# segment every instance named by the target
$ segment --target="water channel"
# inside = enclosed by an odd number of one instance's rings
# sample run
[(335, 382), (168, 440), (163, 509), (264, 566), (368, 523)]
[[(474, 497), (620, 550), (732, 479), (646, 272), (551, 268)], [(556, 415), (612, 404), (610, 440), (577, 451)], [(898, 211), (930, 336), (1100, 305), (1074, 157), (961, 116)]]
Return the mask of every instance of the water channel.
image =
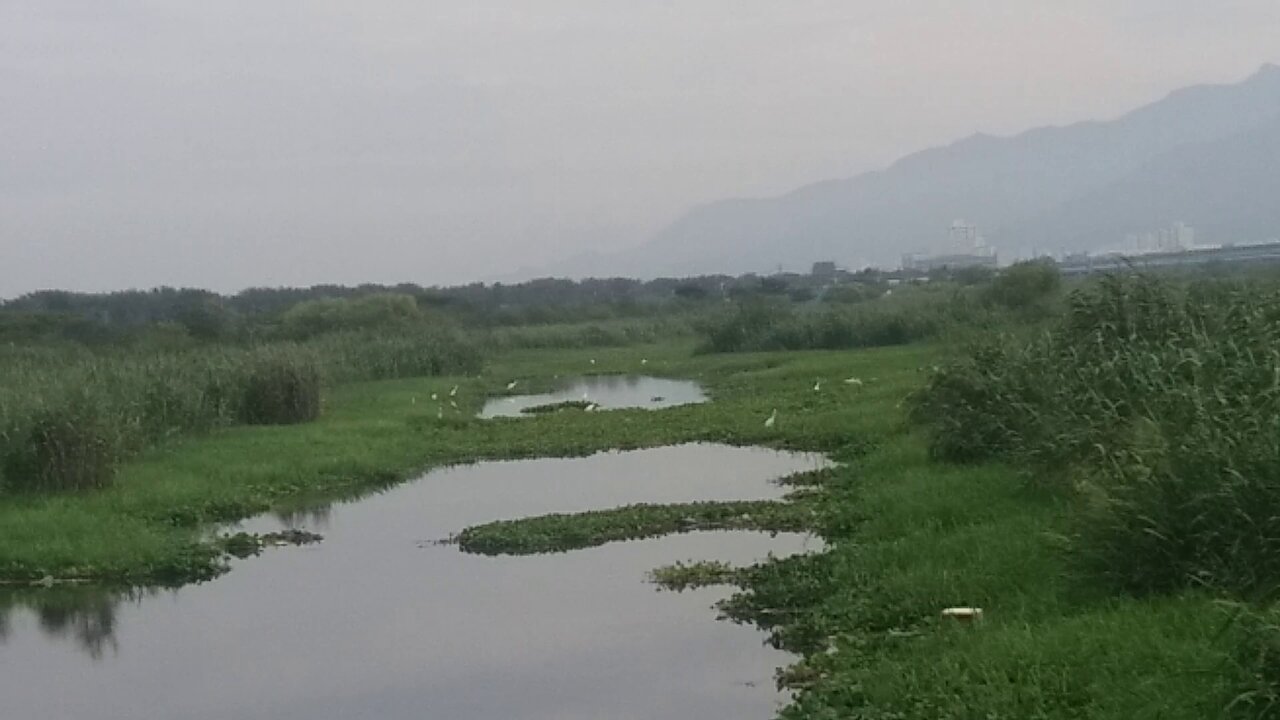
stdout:
[(722, 588), (658, 594), (643, 579), (650, 568), (684, 559), (716, 559), (739, 563), (818, 548), (818, 541), (798, 534), (703, 532), (532, 557), (477, 557), (434, 542), (469, 525), (491, 520), (648, 502), (771, 498), (784, 492), (774, 479), (827, 464), (821, 456), (697, 444), (575, 458), (482, 463), (441, 469), (377, 495), (306, 512), (256, 518), (242, 525), (255, 532), (299, 526), (325, 535), (318, 545), (269, 549), (259, 557), (236, 562), (232, 572), (212, 582), (172, 590), (106, 595), (79, 587), (0, 594), (0, 716), (17, 720), (270, 718), (276, 720), (471, 718), (769, 718), (783, 698), (773, 688), (773, 671), (790, 658), (763, 645), (760, 632), (716, 620), (710, 605), (729, 591)]
[(564, 379), (555, 392), (497, 397), (488, 400), (480, 413), (481, 418), (504, 417), (529, 417), (524, 411), (529, 408), (566, 402), (583, 401), (595, 404), (602, 410), (631, 408), (658, 409), (680, 405), (705, 402), (707, 398), (698, 384), (691, 381), (632, 375), (600, 375)]

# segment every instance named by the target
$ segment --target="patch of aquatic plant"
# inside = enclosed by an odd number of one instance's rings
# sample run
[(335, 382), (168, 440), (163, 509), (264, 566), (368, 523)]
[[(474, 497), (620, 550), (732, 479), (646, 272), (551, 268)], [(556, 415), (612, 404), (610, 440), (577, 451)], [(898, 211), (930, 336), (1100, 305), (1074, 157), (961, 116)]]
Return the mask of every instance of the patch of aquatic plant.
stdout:
[(737, 502), (706, 502), (665, 505), (638, 504), (607, 510), (570, 514), (552, 514), (515, 520), (498, 521), (466, 528), (453, 538), (464, 552), (491, 555), (508, 554), (517, 555), (567, 551), (601, 545), (610, 542), (648, 538), (670, 534), (706, 530), (756, 530), (778, 532), (804, 530), (816, 511), (804, 503), (768, 501), (741, 501)]
[(727, 563), (720, 561), (691, 561), (679, 562), (652, 570), (649, 575), (649, 580), (663, 589), (679, 592), (686, 590), (717, 585), (727, 585), (740, 584), (743, 574), (740, 570)]
[(262, 534), (241, 532), (226, 536), (220, 539), (220, 545), (225, 552), (233, 556), (242, 558), (258, 555), (265, 547), (294, 545), (298, 546), (319, 543), (324, 537), (316, 533), (298, 529), (281, 530)]
[(580, 400), (572, 400), (568, 401), (539, 405), (522, 408), (520, 412), (527, 414), (546, 414), (558, 412), (566, 410), (584, 410), (593, 404), (589, 402)]

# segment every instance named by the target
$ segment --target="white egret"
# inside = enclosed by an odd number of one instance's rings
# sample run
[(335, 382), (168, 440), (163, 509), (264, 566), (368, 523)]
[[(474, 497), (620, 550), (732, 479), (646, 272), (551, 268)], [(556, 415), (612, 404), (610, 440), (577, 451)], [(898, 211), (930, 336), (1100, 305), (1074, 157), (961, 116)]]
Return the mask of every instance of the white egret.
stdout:
[(458, 385), (454, 385), (451, 389), (449, 393), (450, 398), (451, 397), (456, 397), (457, 392), (459, 388), (459, 386)]
[(593, 358), (590, 359), (590, 364), (593, 365), (597, 364), (596, 363), (596, 360)]
[(863, 381), (856, 377), (851, 377), (842, 381), (846, 384), (850, 385), (859, 386), (863, 385)]
[(583, 408), (585, 412), (592, 412), (598, 409), (599, 405), (592, 403)]
[(647, 365), (647, 358), (642, 358), (641, 361), (641, 365)]
[(443, 406), (438, 406), (438, 411), (437, 416), (438, 420), (443, 418)]
[(813, 391), (817, 392), (821, 390), (821, 379), (818, 379), (815, 383), (813, 387)]
[(970, 622), (983, 620), (983, 609), (979, 607), (952, 607), (943, 609), (940, 615), (962, 622)]
[(512, 380), (506, 385), (506, 389), (509, 391), (514, 389), (517, 386), (518, 382), (517, 380)]
[(771, 428), (775, 425), (778, 413), (777, 409), (775, 408), (765, 422), (763, 427)]
[(456, 410), (458, 407), (457, 402), (451, 399), (449, 402), (452, 408)]
[(438, 393), (432, 393), (430, 396), (431, 400), (436, 401), (434, 400), (438, 400)]

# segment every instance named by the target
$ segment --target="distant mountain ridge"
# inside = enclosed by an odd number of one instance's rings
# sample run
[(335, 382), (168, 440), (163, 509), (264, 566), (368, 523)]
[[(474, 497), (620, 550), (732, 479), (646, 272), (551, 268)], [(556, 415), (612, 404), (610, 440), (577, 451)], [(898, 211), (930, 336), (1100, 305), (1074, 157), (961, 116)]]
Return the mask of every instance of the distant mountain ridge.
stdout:
[(948, 248), (947, 227), (959, 217), (977, 224), (1006, 257), (1032, 249), (1075, 250), (1115, 245), (1127, 232), (1150, 231), (1181, 219), (1197, 227), (1204, 240), (1248, 242), (1280, 236), (1280, 204), (1271, 200), (1280, 188), (1280, 66), (1268, 64), (1240, 83), (1187, 87), (1116, 119), (1034, 129), (1007, 138), (978, 135), (904, 157), (886, 169), (808, 185), (776, 198), (724, 200), (696, 208), (636, 249), (585, 261), (600, 268), (584, 274), (679, 275), (765, 271), (780, 264), (794, 269), (824, 258), (847, 264), (855, 259), (891, 267), (904, 252), (937, 252)]

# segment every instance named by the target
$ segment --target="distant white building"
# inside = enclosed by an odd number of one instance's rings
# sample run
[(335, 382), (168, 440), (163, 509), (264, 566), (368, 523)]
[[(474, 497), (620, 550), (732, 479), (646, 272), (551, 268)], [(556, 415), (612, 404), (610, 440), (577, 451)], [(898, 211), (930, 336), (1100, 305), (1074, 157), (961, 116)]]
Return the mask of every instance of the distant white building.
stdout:
[(1128, 234), (1125, 239), (1125, 253), (1135, 255), (1155, 253), (1182, 252), (1196, 248), (1194, 228), (1183, 222), (1174, 222), (1170, 227), (1149, 232)]
[(906, 270), (927, 272), (937, 270), (976, 267), (996, 268), (998, 264), (997, 254), (986, 242), (977, 225), (961, 220), (955, 220), (949, 230), (952, 248), (952, 252), (936, 255), (903, 254), (902, 269)]

